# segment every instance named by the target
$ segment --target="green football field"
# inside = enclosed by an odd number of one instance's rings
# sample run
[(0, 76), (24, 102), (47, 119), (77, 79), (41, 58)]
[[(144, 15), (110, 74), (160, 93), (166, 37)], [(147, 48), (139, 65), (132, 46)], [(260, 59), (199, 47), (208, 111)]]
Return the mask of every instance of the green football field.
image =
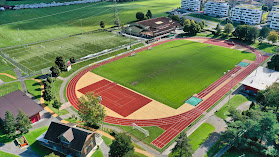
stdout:
[(233, 69), (235, 65), (244, 59), (255, 60), (255, 55), (251, 53), (243, 52), (236, 50), (207, 44), (182, 40), (165, 43), (162, 45), (154, 47), (150, 50), (143, 51), (132, 57), (127, 57), (122, 59), (102, 66), (92, 71), (97, 74), (116, 82), (174, 108), (180, 107), (184, 102), (187, 99), (194, 94), (198, 93), (222, 76), (225, 71)]
[[(8, 10), (0, 13), (0, 47), (4, 47), (16, 45), (21, 45), (20, 38), (23, 44), (28, 43), (62, 37), (83, 32), (84, 31), (92, 31), (100, 28), (99, 23), (104, 20), (106, 28), (113, 25), (114, 17), (114, 6), (112, 2), (96, 2), (98, 3), (93, 3), (46, 8), (34, 9)], [(136, 13), (139, 11), (145, 13), (150, 9), (153, 15), (159, 16), (166, 15), (165, 12), (180, 6), (181, 0), (138, 0), (131, 2), (119, 3), (117, 6), (119, 13), (120, 22), (124, 24), (132, 22), (136, 20)], [(16, 3), (31, 3), (30, 0), (17, 1)], [(12, 4), (16, 2), (8, 2)], [(50, 0), (46, 0), (47, 3)]]
[[(128, 44), (130, 41), (130, 39), (125, 37), (119, 36), (115, 34), (107, 32), (98, 32), (98, 33), (79, 35), (52, 41), (35, 44), (31, 45), (27, 47), (22, 47), (12, 48), (1, 50), (1, 52), (7, 54), (11, 58), (12, 58), (20, 64), (30, 71), (37, 71), (54, 65), (54, 61), (57, 56), (63, 55), (67, 59), (71, 57), (75, 57), (77, 59), (103, 50), (108, 49), (114, 48), (121, 45)], [(0, 63), (1, 66), (1, 60)]]

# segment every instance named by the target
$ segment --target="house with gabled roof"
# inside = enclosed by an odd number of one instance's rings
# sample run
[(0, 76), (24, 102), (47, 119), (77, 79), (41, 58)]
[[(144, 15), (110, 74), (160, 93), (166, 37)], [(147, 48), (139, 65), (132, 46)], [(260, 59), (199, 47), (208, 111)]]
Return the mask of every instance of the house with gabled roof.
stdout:
[(67, 124), (54, 122), (51, 122), (50, 126), (49, 126), (48, 130), (39, 137), (37, 139), (41, 145), (53, 150), (61, 153), (70, 157), (87, 157), (96, 145), (95, 136), (95, 132), (90, 131)]

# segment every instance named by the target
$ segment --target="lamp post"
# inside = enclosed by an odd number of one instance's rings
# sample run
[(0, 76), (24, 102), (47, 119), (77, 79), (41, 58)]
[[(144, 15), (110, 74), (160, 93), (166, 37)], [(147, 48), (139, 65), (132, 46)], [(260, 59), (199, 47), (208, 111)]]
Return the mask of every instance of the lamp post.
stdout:
[(131, 28), (127, 29), (130, 31), (130, 49), (131, 47), (131, 33), (132, 29)]
[(232, 89), (233, 79), (235, 74), (233, 74), (232, 73), (231, 78), (232, 76), (231, 87), (229, 95), (229, 99), (227, 107), (229, 107), (230, 100), (231, 96)]

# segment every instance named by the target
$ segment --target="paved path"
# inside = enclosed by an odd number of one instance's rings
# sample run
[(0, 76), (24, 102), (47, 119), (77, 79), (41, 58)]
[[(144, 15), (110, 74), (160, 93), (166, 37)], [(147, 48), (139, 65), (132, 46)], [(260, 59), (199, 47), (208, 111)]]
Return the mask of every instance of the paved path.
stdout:
[(22, 75), (18, 68), (14, 68), (16, 69), (13, 69), (17, 76), (18, 80), (20, 80), (22, 87), (24, 93), (27, 93), (27, 88), (24, 81), (25, 79)]

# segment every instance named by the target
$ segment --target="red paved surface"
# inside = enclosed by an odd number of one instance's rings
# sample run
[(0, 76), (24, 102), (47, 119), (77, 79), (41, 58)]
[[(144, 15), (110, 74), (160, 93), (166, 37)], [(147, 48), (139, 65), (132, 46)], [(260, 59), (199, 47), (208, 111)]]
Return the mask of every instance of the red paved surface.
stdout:
[(102, 80), (90, 85), (78, 90), (80, 92), (84, 94), (88, 93), (89, 92), (93, 92), (98, 95), (102, 96), (102, 104), (104, 105), (115, 112), (125, 117), (129, 115), (147, 104), (152, 101), (152, 100), (145, 97), (125, 88), (120, 86), (113, 82), (104, 79)]
[[(234, 77), (233, 81), (234, 82), (230, 81), (221, 88), (207, 99), (199, 104), (196, 108), (178, 115), (173, 116), (164, 118), (143, 120), (117, 118), (106, 115), (105, 122), (120, 125), (132, 125), (132, 123), (136, 123), (140, 126), (158, 126), (166, 130), (165, 132), (152, 142), (152, 144), (161, 149), (183, 130), (193, 122), (197, 118), (204, 112), (208, 109), (222, 97), (230, 90), (231, 82), (234, 87), (236, 85), (247, 76), (255, 69), (264, 61), (269, 57), (265, 56), (260, 57), (260, 52), (250, 47), (240, 43), (236, 43), (247, 48), (254, 52), (257, 58), (255, 62), (247, 67), (240, 73)], [(67, 90), (67, 95), (68, 99), (73, 106), (77, 108), (77, 98), (75, 92), (75, 87), (78, 80), (87, 72), (102, 65), (106, 64), (125, 57), (130, 55), (133, 52), (120, 56), (95, 65), (88, 68), (84, 70), (75, 76), (69, 83)], [(198, 94), (198, 96), (202, 98), (208, 94), (208, 93), (227, 80), (230, 76), (238, 71), (245, 67), (240, 67), (236, 66), (236, 67)], [(232, 46), (228, 40), (226, 43), (218, 42), (222, 40), (216, 39), (212, 39), (200, 37), (194, 37), (194, 39), (210, 39), (209, 43), (211, 44), (228, 47)], [(172, 40), (163, 41), (159, 43), (154, 44), (151, 46), (156, 46), (170, 41), (177, 40), (182, 40), (180, 39), (170, 39)], [(134, 51), (134, 54), (147, 49), (147, 47)]]

